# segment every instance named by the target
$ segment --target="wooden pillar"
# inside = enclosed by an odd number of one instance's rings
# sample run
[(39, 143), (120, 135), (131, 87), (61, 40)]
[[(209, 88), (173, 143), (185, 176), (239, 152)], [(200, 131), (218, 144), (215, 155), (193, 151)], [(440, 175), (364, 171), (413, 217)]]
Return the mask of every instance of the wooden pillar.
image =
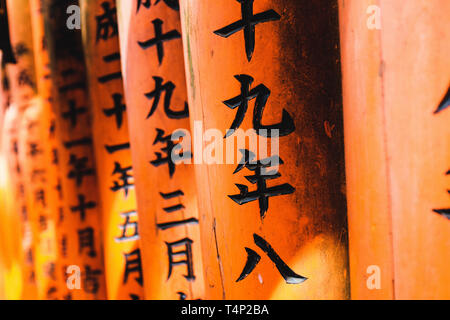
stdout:
[[(48, 233), (54, 235), (54, 251), (53, 255), (54, 259), (53, 264), (49, 264), (49, 269), (55, 271), (50, 273), (51, 277), (48, 286), (47, 290), (42, 290), (41, 295), (45, 294), (47, 299), (61, 299), (68, 295), (68, 288), (65, 280), (67, 260), (63, 259), (63, 239), (66, 231), (62, 228), (61, 221), (64, 211), (64, 203), (68, 201), (65, 199), (61, 181), (63, 173), (60, 163), (60, 149), (63, 143), (60, 133), (60, 129), (56, 120), (56, 109), (54, 95), (54, 84), (51, 77), (50, 70), (50, 59), (48, 49), (48, 36), (46, 33), (44, 25), (43, 2), (39, 0), (29, 0), (31, 13), (32, 31), (34, 46), (37, 84), (40, 110), (40, 133), (42, 138), (45, 142), (44, 149), (44, 154), (46, 166), (46, 171), (45, 178), (48, 186), (46, 191), (50, 213), (46, 220), (49, 220), (48, 228)], [(53, 230), (49, 229), (53, 226)]]
[(4, 152), (2, 148), (2, 138), (5, 112), (6, 108), (5, 98), (7, 93), (4, 89), (3, 76), (3, 52), (0, 50), (0, 176), (4, 178), (0, 178), (0, 203), (4, 204), (0, 210), (0, 300), (6, 300), (5, 279), (7, 274), (7, 270), (10, 259), (10, 257), (6, 255), (7, 250), (6, 245), (5, 233), (6, 223), (6, 212), (7, 190), (10, 186), (7, 178), (8, 170), (6, 164), (6, 160)]
[(88, 105), (87, 82), (80, 30), (72, 27), (68, 21), (71, 16), (66, 13), (69, 6), (79, 6), (78, 1), (58, 0), (44, 1), (44, 14), (46, 25), (50, 58), (51, 74), (54, 85), (54, 92), (53, 96), (56, 116), (56, 125), (60, 132), (61, 141), (59, 157), (60, 169), (62, 173), (61, 184), (65, 201), (58, 227), (65, 231), (61, 238), (61, 255), (65, 264), (61, 272), (66, 275), (68, 287), (66, 299), (104, 299), (106, 290), (105, 285), (102, 245), (101, 210), (98, 194), (93, 145), (90, 109)]
[[(180, 18), (177, 1), (117, 1), (122, 61), (123, 61), (124, 83), (130, 133), (130, 140), (138, 207), (146, 299), (193, 299), (204, 298), (201, 241), (199, 235), (199, 227), (203, 223), (198, 210), (193, 167), (171, 157), (172, 151), (179, 154), (178, 148), (183, 145), (184, 138), (177, 137), (172, 141), (171, 137), (174, 132), (189, 131), (189, 118), (183, 57)], [(191, 144), (187, 144), (184, 155), (190, 160)]]
[(134, 180), (134, 175), (131, 157), (127, 115), (121, 68), (116, 9), (115, 1), (93, 0), (81, 1), (83, 33), (83, 42), (85, 51), (88, 74), (90, 105), (93, 118), (93, 137), (95, 144), (95, 149), (100, 196), (102, 201), (104, 256), (105, 256), (107, 292), (108, 299), (144, 299), (144, 294), (143, 282), (144, 280), (141, 259), (142, 251), (139, 246), (139, 233), (142, 229), (138, 224), (138, 218)]
[(23, 123), (25, 110), (32, 105), (32, 100), (36, 94), (36, 80), (29, 8), (26, 0), (11, 1), (7, 0), (8, 19), (10, 26), (10, 37), (16, 63), (7, 65), (6, 69), (9, 82), (11, 97), (11, 114), (8, 122), (9, 130), (7, 146), (11, 153), (9, 154), (10, 170), (14, 172), (12, 179), (15, 190), (14, 199), (16, 199), (16, 214), (21, 217), (21, 225), (22, 263), (22, 276), (21, 299), (38, 299), (37, 293), (35, 249), (37, 235), (34, 226), (36, 214), (29, 206), (29, 195), (33, 192), (32, 186), (26, 183), (25, 168), (26, 164), (27, 144), (26, 137), (28, 129)]
[(450, 254), (448, 237), (450, 233), (449, 206), (450, 165), (449, 120), (450, 39), (449, 2), (444, 0), (418, 1), (384, 0), (368, 1), (339, 1), (343, 73), (344, 112), (350, 247), (351, 291), (353, 299), (448, 299), (450, 295), (448, 265)]
[(5, 201), (3, 207), (2, 216), (4, 232), (2, 236), (4, 240), (5, 286), (5, 291), (6, 299), (13, 300), (17, 300), (26, 298), (34, 298), (30, 295), (34, 292), (29, 292), (30, 296), (26, 297), (23, 291), (33, 289), (34, 285), (30, 285), (26, 273), (32, 272), (29, 265), (25, 262), (25, 251), (23, 245), (23, 227), (24, 223), (22, 213), (26, 208), (24, 199), (20, 190), (21, 183), (20, 168), (17, 155), (17, 109), (13, 106), (9, 106), (5, 113), (4, 124), (2, 134), (2, 155), (3, 157), (2, 166), (5, 173), (2, 177), (2, 182), (4, 185), (4, 197)]
[(58, 295), (58, 285), (60, 285), (61, 274), (57, 268), (57, 244), (55, 231), (57, 214), (57, 209), (54, 205), (58, 200), (58, 194), (51, 170), (53, 156), (52, 151), (49, 147), (49, 138), (53, 133), (41, 100), (37, 98), (32, 100), (21, 118), (19, 129), (19, 160), (24, 183), (27, 208), (27, 217), (31, 223), (31, 238), (33, 249), (33, 257), (38, 299), (56, 299)]
[[(195, 137), (194, 157), (199, 197), (199, 208), (203, 220), (201, 224), (207, 296), (211, 299), (343, 299), (349, 298), (344, 160), (339, 55), (338, 10), (336, 2), (252, 0), (237, 1), (219, 0), (210, 2), (181, 0), (180, 5), (191, 117), (191, 123), (198, 135), (204, 132), (205, 137)], [(248, 132), (249, 143), (230, 146), (224, 156), (229, 156), (229, 163), (219, 157), (218, 163), (208, 163), (207, 156), (214, 157), (213, 149), (220, 150), (237, 137), (245, 139), (243, 132), (228, 132), (229, 129), (262, 130)], [(267, 154), (250, 142), (258, 138), (261, 146), (269, 145)], [(254, 24), (248, 27), (243, 19), (251, 19)], [(279, 142), (279, 151), (269, 151)], [(269, 129), (278, 129), (279, 138)], [(279, 161), (278, 169), (272, 167)]]
[(21, 298), (23, 261), (21, 222), (19, 211), (19, 206), (16, 201), (18, 186), (16, 170), (14, 169), (17, 165), (16, 158), (13, 147), (14, 132), (13, 128), (16, 109), (10, 108), (10, 99), (9, 80), (2, 64), (2, 76), (1, 107), (3, 115), (3, 122), (0, 140), (0, 146), (1, 186), (3, 197), (1, 213), (2, 227), (2, 259), (4, 271), (4, 291), (5, 299), (12, 300), (17, 300)]

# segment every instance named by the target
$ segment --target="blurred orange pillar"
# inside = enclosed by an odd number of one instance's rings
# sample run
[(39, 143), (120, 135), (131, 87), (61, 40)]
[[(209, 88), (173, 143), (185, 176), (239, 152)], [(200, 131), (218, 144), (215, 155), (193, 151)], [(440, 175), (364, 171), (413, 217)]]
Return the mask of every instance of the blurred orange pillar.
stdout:
[(413, 1), (389, 0), (359, 0), (349, 1), (339, 0), (343, 82), (345, 137), (351, 283), (352, 299), (450, 299), (448, 263), (450, 259), (450, 224), (448, 217), (450, 203), (449, 194), (450, 142), (448, 96), (450, 76), (450, 21), (448, 17), (450, 2), (443, 0)]
[(67, 279), (67, 290), (66, 299), (102, 299), (106, 298), (105, 277), (103, 258), (101, 204), (99, 200), (97, 182), (91, 123), (91, 117), (88, 99), (86, 71), (80, 30), (76, 28), (69, 29), (67, 9), (71, 6), (79, 6), (79, 1), (70, 1), (48, 0), (43, 3), (45, 27), (50, 57), (51, 78), (54, 84), (53, 93), (53, 98), (56, 117), (56, 126), (59, 131), (60, 140), (59, 151), (59, 161), (62, 174), (61, 183), (64, 200), (64, 206), (60, 216), (58, 228), (64, 231), (60, 239), (61, 256), (66, 263), (61, 271)]
[[(83, 33), (83, 39), (87, 66), (90, 102), (93, 117), (92, 121), (100, 196), (102, 204), (104, 253), (106, 270), (107, 294), (107, 299), (144, 299), (144, 280), (141, 259), (142, 251), (139, 246), (139, 233), (142, 229), (138, 224), (138, 217), (131, 156), (128, 123), (122, 76), (115, 0), (85, 0), (81, 1)], [(102, 30), (99, 36), (98, 30)]]
[[(36, 222), (37, 212), (30, 207), (30, 198), (34, 187), (27, 183), (26, 171), (29, 148), (28, 142), (32, 145), (32, 141), (26, 141), (28, 129), (24, 120), (24, 114), (29, 107), (33, 105), (33, 100), (36, 95), (36, 80), (29, 8), (27, 0), (7, 1), (7, 7), (11, 41), (16, 63), (7, 65), (6, 69), (11, 96), (7, 119), (5, 119), (5, 135), (6, 141), (5, 145), (11, 177), (15, 210), (10, 214), (20, 216), (20, 221), (18, 225), (21, 229), (20, 234), (21, 253), (22, 257), (22, 277), (21, 284), (17, 283), (17, 288), (10, 288), (14, 291), (20, 289), (20, 299), (37, 299), (36, 255), (37, 237)], [(14, 219), (15, 223), (19, 222)]]
[[(183, 138), (179, 137), (172, 141), (171, 137), (174, 132), (190, 131), (189, 121), (180, 19), (177, 1), (143, 2), (123, 0), (117, 2), (126, 102), (130, 132), (130, 140), (138, 207), (144, 276), (145, 296), (149, 299), (194, 299), (205, 298), (202, 261), (202, 244), (199, 234), (199, 226), (203, 223), (198, 209), (193, 166), (172, 159), (172, 151), (178, 153), (177, 148), (183, 143)], [(190, 160), (191, 145), (187, 143), (184, 156)]]

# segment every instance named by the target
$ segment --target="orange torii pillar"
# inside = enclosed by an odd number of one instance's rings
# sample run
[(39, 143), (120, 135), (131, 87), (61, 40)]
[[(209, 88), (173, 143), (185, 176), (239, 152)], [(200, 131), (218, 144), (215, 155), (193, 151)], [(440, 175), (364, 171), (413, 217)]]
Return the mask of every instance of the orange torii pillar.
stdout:
[(105, 299), (106, 291), (104, 278), (105, 274), (103, 261), (101, 217), (101, 207), (99, 202), (91, 126), (91, 118), (87, 90), (84, 58), (80, 30), (76, 29), (69, 29), (67, 23), (67, 8), (73, 5), (78, 6), (78, 1), (50, 0), (44, 2), (43, 6), (45, 26), (50, 57), (51, 76), (54, 84), (53, 104), (56, 117), (56, 123), (61, 141), (59, 149), (59, 161), (61, 173), (61, 183), (64, 200), (64, 205), (58, 224), (60, 229), (64, 231), (60, 239), (60, 254), (66, 263), (61, 271), (67, 279), (67, 290), (66, 299)]
[(21, 228), (22, 224), (19, 212), (20, 207), (16, 201), (18, 181), (18, 175), (16, 170), (17, 162), (15, 150), (13, 143), (16, 137), (14, 128), (15, 124), (15, 119), (17, 112), (17, 108), (9, 108), (10, 104), (10, 98), (9, 81), (2, 65), (2, 76), (1, 107), (3, 115), (3, 120), (2, 130), (0, 134), (0, 155), (1, 177), (0, 182), (3, 195), (3, 199), (1, 211), (2, 245), (3, 243), (2, 258), (4, 274), (4, 296), (6, 300), (17, 300), (21, 298), (22, 290), (22, 283), (23, 257)]
[[(198, 1), (180, 0), (180, 6), (192, 127), (199, 136), (194, 136), (194, 160), (196, 171), (200, 209), (203, 219), (201, 227), (206, 278), (207, 297), (213, 299), (343, 299), (349, 298), (344, 155), (340, 81), (338, 11), (336, 4), (313, 1), (235, 0)], [(232, 144), (244, 139), (247, 130), (248, 143)], [(227, 150), (223, 157), (215, 157), (223, 148)], [(267, 152), (260, 148), (269, 145)]]
[[(196, 299), (205, 298), (202, 261), (202, 244), (199, 231), (202, 220), (198, 210), (193, 166), (182, 162), (191, 159), (191, 149), (189, 143), (181, 156), (178, 148), (185, 144), (181, 136), (190, 130), (179, 10), (177, 1), (125, 1), (117, 1), (117, 5), (126, 102), (130, 132), (130, 140), (138, 207), (144, 277), (145, 295), (147, 299)], [(179, 159), (172, 158), (172, 153), (176, 153)]]
[[(25, 261), (25, 249), (23, 245), (23, 230), (25, 225), (22, 212), (26, 211), (27, 207), (20, 191), (21, 179), (17, 154), (17, 119), (18, 115), (17, 108), (10, 106), (5, 112), (4, 124), (2, 134), (2, 153), (3, 157), (2, 168), (6, 171), (2, 178), (2, 182), (5, 200), (2, 213), (4, 246), (5, 252), (3, 252), (5, 267), (5, 298), (9, 300), (31, 299), (37, 297), (30, 289), (36, 290), (36, 287), (29, 283), (26, 274), (33, 271)], [(26, 296), (25, 291), (29, 293)]]
[(138, 217), (131, 156), (128, 123), (121, 68), (120, 53), (115, 0), (85, 0), (80, 2), (82, 11), (83, 41), (85, 51), (88, 75), (90, 105), (93, 118), (93, 137), (94, 141), (100, 194), (102, 206), (104, 255), (106, 269), (107, 299), (144, 299), (144, 280), (141, 259), (142, 251), (139, 246), (139, 233), (142, 229), (138, 224)]
[(10, 261), (10, 257), (6, 255), (7, 250), (7, 241), (5, 237), (5, 234), (7, 226), (6, 211), (7, 191), (10, 187), (8, 176), (8, 171), (6, 164), (5, 154), (2, 148), (2, 136), (4, 120), (4, 117), (7, 106), (5, 102), (7, 94), (3, 87), (3, 53), (4, 52), (0, 51), (0, 203), (2, 204), (0, 207), (0, 300), (6, 300), (6, 295), (5, 280), (6, 278), (8, 265)]
[(50, 60), (47, 43), (48, 39), (44, 26), (44, 20), (42, 2), (41, 0), (29, 0), (31, 15), (36, 71), (37, 84), (40, 109), (40, 117), (42, 139), (45, 140), (44, 155), (45, 153), (47, 166), (45, 177), (48, 187), (46, 191), (46, 195), (48, 204), (51, 208), (51, 215), (47, 218), (50, 222), (49, 227), (54, 226), (52, 231), (56, 240), (54, 254), (54, 263), (49, 265), (51, 268), (51, 280), (45, 293), (47, 299), (60, 299), (67, 295), (68, 288), (65, 280), (66, 276), (66, 266), (69, 262), (64, 257), (62, 253), (63, 239), (65, 232), (61, 225), (65, 199), (61, 183), (62, 173), (59, 156), (61, 144), (60, 130), (57, 126), (53, 94), (53, 82), (51, 78), (49, 64)]
[(450, 2), (445, 0), (417, 1), (385, 0), (373, 1), (347, 1), (339, 0), (340, 13), (347, 185), (351, 289), (353, 299), (450, 299), (448, 263), (450, 259), (450, 202), (448, 190), (450, 185), (450, 106), (450, 58), (450, 21), (448, 17)]
[(6, 69), (11, 94), (10, 115), (8, 122), (7, 145), (9, 166), (12, 177), (14, 192), (14, 197), (17, 211), (14, 213), (21, 217), (21, 229), (22, 259), (23, 263), (22, 270), (22, 276), (21, 299), (37, 299), (37, 280), (35, 272), (37, 237), (35, 226), (37, 213), (30, 208), (30, 196), (33, 191), (33, 187), (26, 183), (25, 161), (26, 155), (30, 151), (28, 142), (20, 137), (26, 137), (27, 127), (23, 126), (24, 112), (33, 104), (32, 100), (36, 95), (36, 83), (29, 7), (27, 0), (7, 0), (8, 20), (9, 18), (11, 43), (17, 64), (7, 64)]
[(53, 134), (41, 100), (37, 98), (31, 101), (29, 106), (24, 112), (20, 123), (19, 136), (19, 146), (25, 146), (19, 149), (19, 156), (25, 189), (28, 213), (28, 217), (31, 221), (34, 252), (34, 264), (38, 299), (56, 299), (60, 276), (57, 267), (57, 245), (55, 231), (56, 226), (57, 208), (53, 205), (59, 196), (51, 174), (52, 158), (52, 150), (49, 146), (49, 137)]

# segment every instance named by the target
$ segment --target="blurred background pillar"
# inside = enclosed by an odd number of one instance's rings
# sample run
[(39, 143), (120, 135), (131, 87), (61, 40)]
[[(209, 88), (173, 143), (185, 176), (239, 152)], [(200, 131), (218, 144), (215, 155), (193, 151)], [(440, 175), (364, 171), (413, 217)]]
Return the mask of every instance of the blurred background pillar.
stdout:
[[(134, 181), (135, 181), (130, 149), (130, 141), (128, 128), (127, 109), (124, 94), (119, 45), (116, 7), (115, 0), (82, 0), (80, 4), (82, 10), (83, 42), (87, 64), (90, 104), (93, 119), (92, 123), (100, 194), (102, 203), (104, 252), (105, 258), (107, 290), (107, 298), (115, 300), (120, 299), (144, 299), (144, 280), (141, 259), (142, 251), (139, 245), (139, 233), (142, 229), (138, 224), (138, 216)], [(148, 177), (142, 177), (146, 179), (153, 180)]]
[(130, 132), (130, 140), (138, 207), (145, 287), (145, 296), (149, 299), (189, 299), (210, 298), (204, 296), (204, 287), (202, 260), (202, 244), (199, 234), (199, 229), (202, 223), (198, 209), (193, 166), (185, 164), (173, 158), (171, 153), (179, 154), (179, 147), (183, 145), (184, 157), (190, 160), (191, 146), (181, 137), (170, 139), (174, 132), (185, 133), (190, 131), (179, 8), (178, 1), (132, 1), (125, 0), (117, 2), (125, 94)]
[(66, 283), (66, 266), (68, 262), (63, 253), (65, 231), (62, 227), (62, 221), (66, 199), (65, 199), (61, 181), (62, 177), (62, 172), (59, 155), (62, 144), (60, 129), (56, 120), (56, 106), (54, 96), (54, 84), (51, 77), (50, 70), (50, 60), (48, 48), (48, 35), (45, 31), (43, 9), (43, 1), (39, 0), (29, 0), (29, 4), (31, 12), (32, 32), (33, 38), (38, 92), (38, 96), (40, 107), (41, 138), (46, 142), (44, 150), (45, 161), (47, 165), (46, 172), (48, 206), (50, 207), (50, 213), (47, 219), (48, 221), (47, 232), (53, 235), (55, 239), (53, 252), (54, 262), (49, 264), (47, 268), (47, 273), (50, 277), (47, 290), (43, 291), (48, 299), (62, 299), (68, 295), (68, 289)]
[(65, 299), (102, 299), (106, 298), (105, 275), (103, 260), (103, 247), (101, 205), (98, 194), (95, 159), (93, 145), (90, 109), (88, 103), (87, 81), (84, 54), (82, 45), (79, 18), (79, 2), (68, 0), (48, 0), (43, 2), (44, 19), (50, 58), (50, 73), (54, 84), (53, 95), (56, 118), (56, 126), (59, 130), (61, 140), (59, 157), (60, 169), (62, 173), (61, 186), (65, 201), (59, 220), (59, 226), (64, 232), (61, 238), (61, 255), (66, 263), (61, 270), (68, 280), (68, 291)]
[(450, 185), (450, 131), (449, 127), (450, 37), (450, 2), (443, 0), (414, 1), (384, 0), (345, 1), (339, 0), (343, 76), (344, 113), (350, 248), (351, 290), (353, 299), (448, 299), (450, 295), (448, 264), (450, 257), (450, 202), (448, 190)]
[(31, 156), (29, 146), (33, 141), (27, 141), (28, 126), (25, 121), (24, 115), (27, 109), (33, 105), (36, 94), (36, 82), (30, 15), (28, 1), (24, 0), (13, 1), (7, 0), (7, 7), (11, 44), (13, 50), (15, 63), (7, 64), (6, 69), (11, 97), (7, 120), (5, 119), (6, 142), (4, 147), (9, 151), (7, 155), (14, 193), (12, 198), (16, 207), (14, 214), (20, 216), (21, 239), (22, 253), (22, 285), (17, 287), (21, 288), (20, 299), (37, 299), (36, 256), (37, 235), (36, 228), (36, 222), (37, 212), (30, 208), (31, 195), (34, 187), (26, 183), (26, 168), (29, 163), (27, 159)]

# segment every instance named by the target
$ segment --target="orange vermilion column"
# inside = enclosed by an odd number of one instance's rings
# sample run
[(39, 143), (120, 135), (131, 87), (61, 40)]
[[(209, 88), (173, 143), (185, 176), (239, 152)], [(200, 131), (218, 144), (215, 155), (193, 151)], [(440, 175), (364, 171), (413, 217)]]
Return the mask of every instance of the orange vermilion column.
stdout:
[(2, 260), (4, 272), (4, 296), (6, 300), (17, 300), (21, 298), (22, 286), (22, 275), (23, 265), (21, 217), (19, 213), (20, 208), (16, 200), (18, 187), (18, 175), (15, 169), (17, 166), (17, 161), (13, 146), (13, 142), (16, 137), (16, 131), (14, 128), (17, 109), (10, 108), (10, 98), (9, 81), (2, 65), (2, 77), (1, 106), (3, 114), (0, 148), (1, 158), (0, 164), (2, 173), (0, 181), (4, 201), (1, 209), (2, 231)]
[[(63, 269), (64, 263), (61, 258), (61, 237), (63, 232), (59, 224), (63, 210), (63, 195), (61, 183), (61, 172), (59, 164), (59, 147), (61, 142), (55, 118), (52, 93), (53, 83), (50, 76), (49, 59), (47, 40), (44, 29), (44, 20), (41, 0), (29, 0), (35, 60), (37, 88), (38, 97), (33, 111), (30, 116), (34, 117), (34, 131), (31, 135), (36, 141), (42, 141), (40, 158), (40, 162), (32, 161), (31, 182), (40, 184), (36, 192), (42, 192), (42, 197), (33, 198), (37, 206), (45, 206), (41, 210), (37, 228), (40, 235), (39, 241), (40, 245), (35, 257), (41, 262), (36, 265), (37, 278), (42, 279), (38, 293), (41, 299), (61, 299), (67, 290)], [(42, 167), (36, 169), (36, 165)]]
[(36, 94), (36, 81), (32, 38), (31, 33), (30, 13), (27, 1), (23, 0), (14, 1), (8, 0), (7, 7), (10, 30), (11, 43), (17, 64), (7, 64), (6, 69), (11, 94), (10, 115), (8, 126), (7, 142), (5, 146), (10, 153), (8, 154), (9, 168), (12, 175), (16, 211), (13, 213), (20, 217), (21, 239), (22, 253), (22, 275), (20, 299), (38, 299), (37, 291), (38, 287), (36, 272), (36, 258), (37, 236), (36, 223), (37, 212), (30, 208), (30, 196), (33, 191), (33, 187), (26, 183), (25, 167), (27, 166), (26, 155), (28, 151), (28, 143), (25, 139), (29, 128), (24, 125), (24, 112), (33, 104), (32, 100)]
[[(337, 2), (252, 0), (234, 1), (225, 0), (199, 1), (180, 0), (180, 4), (191, 119), (197, 135), (206, 130), (204, 138), (195, 136), (194, 158), (198, 189), (204, 259), (207, 297), (213, 299), (344, 299), (349, 298), (345, 184), (339, 56), (339, 35)], [(245, 139), (243, 132), (228, 132), (228, 129), (278, 129), (281, 137), (269, 136), (270, 131), (248, 131), (248, 144), (231, 145), (232, 140)], [(207, 162), (206, 156), (214, 157), (221, 148), (227, 149), (222, 162), (229, 156), (227, 164)], [(269, 145), (267, 153), (250, 141), (260, 138), (259, 147)], [(278, 171), (273, 171), (278, 160)]]
[(99, 188), (102, 203), (104, 252), (106, 269), (107, 295), (108, 299), (144, 299), (143, 274), (139, 244), (139, 233), (137, 208), (130, 148), (130, 142), (122, 77), (115, 1), (95, 0), (81, 1), (84, 49), (86, 54), (90, 100), (93, 118), (93, 136), (95, 147)]
[[(201, 241), (199, 235), (199, 227), (202, 223), (198, 210), (193, 167), (171, 157), (172, 151), (177, 154), (184, 141), (181, 137), (171, 139), (172, 133), (189, 131), (189, 121), (180, 20), (177, 1), (126, 1), (117, 1), (122, 59), (123, 63), (124, 83), (130, 133), (130, 140), (138, 206), (146, 299), (195, 299), (204, 298)], [(183, 156), (190, 160), (191, 145), (187, 143)]]
[(448, 264), (450, 253), (449, 195), (450, 143), (449, 119), (450, 43), (450, 2), (443, 0), (419, 1), (381, 0), (377, 1), (339, 1), (343, 75), (344, 115), (349, 220), (351, 285), (352, 299), (448, 299), (450, 295)]
[(54, 82), (53, 95), (56, 118), (56, 126), (59, 130), (61, 142), (59, 156), (60, 169), (62, 174), (61, 183), (64, 200), (64, 205), (59, 222), (59, 228), (64, 231), (60, 240), (61, 244), (61, 256), (65, 264), (61, 270), (67, 279), (67, 290), (66, 299), (104, 299), (106, 295), (103, 260), (101, 203), (99, 202), (91, 126), (91, 118), (88, 100), (86, 73), (81, 38), (81, 32), (77, 29), (69, 29), (67, 10), (72, 5), (78, 6), (78, 1), (50, 0), (43, 3), (50, 58), (51, 76)]
[(23, 113), (19, 129), (19, 156), (25, 189), (27, 209), (27, 216), (31, 223), (32, 237), (34, 252), (33, 257), (37, 287), (37, 299), (53, 299), (57, 298), (58, 285), (61, 274), (57, 268), (57, 245), (55, 232), (57, 213), (57, 209), (53, 204), (57, 201), (58, 197), (50, 170), (52, 165), (52, 151), (49, 147), (48, 138), (52, 135), (50, 123), (48, 119), (41, 99), (37, 98), (31, 101), (29, 106)]
[[(7, 300), (18, 300), (24, 298), (24, 290), (29, 290), (34, 287), (27, 283), (29, 279), (25, 275), (32, 270), (25, 260), (25, 249), (23, 245), (23, 236), (24, 224), (22, 211), (26, 209), (25, 202), (20, 191), (21, 179), (17, 154), (17, 138), (18, 134), (17, 125), (17, 109), (13, 106), (9, 106), (5, 113), (4, 124), (2, 134), (2, 153), (4, 158), (2, 163), (5, 173), (2, 177), (2, 182), (5, 186), (5, 202), (3, 208), (4, 236), (5, 278), (5, 295)], [(36, 296), (31, 297), (31, 290), (26, 298), (36, 298)]]

